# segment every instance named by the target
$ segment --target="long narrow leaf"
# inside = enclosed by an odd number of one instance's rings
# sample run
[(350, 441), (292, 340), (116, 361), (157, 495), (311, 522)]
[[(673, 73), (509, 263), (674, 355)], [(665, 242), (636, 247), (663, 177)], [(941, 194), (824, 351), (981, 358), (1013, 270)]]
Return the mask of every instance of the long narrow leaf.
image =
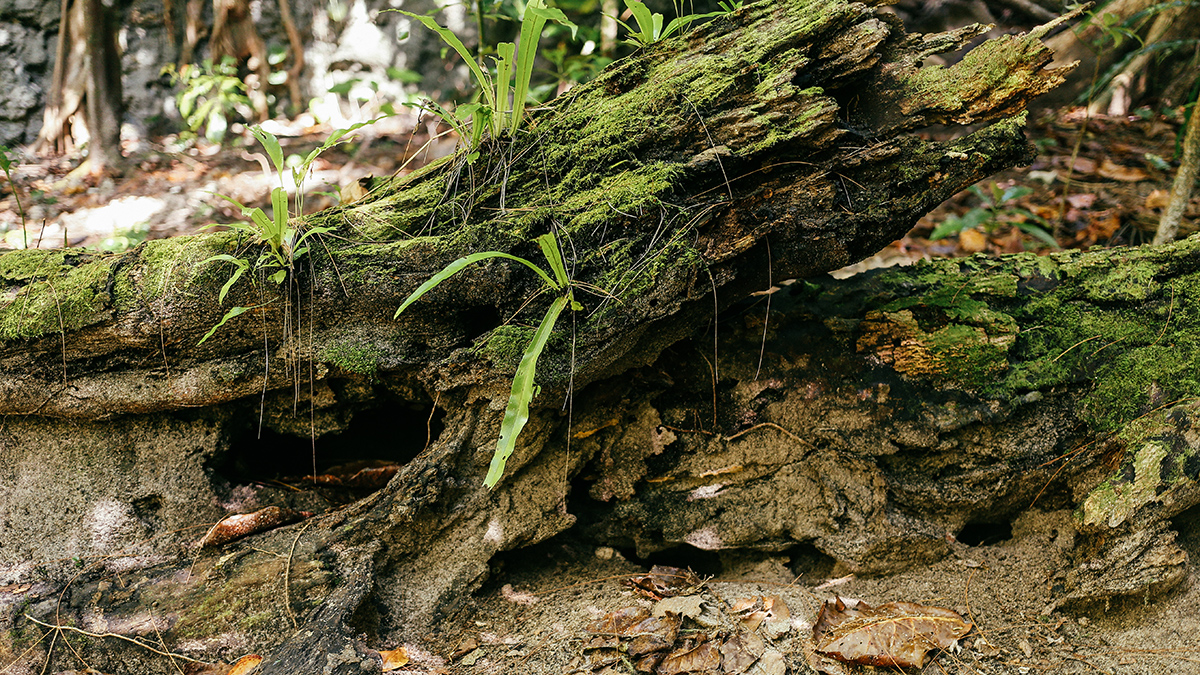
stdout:
[(255, 308), (249, 307), (244, 307), (238, 306), (230, 309), (217, 324), (212, 327), (202, 338), (197, 344), (202, 344), (208, 339), (222, 326), (231, 319), (249, 310)]
[(493, 122), (493, 133), (497, 136), (504, 130), (508, 128), (509, 112), (509, 90), (514, 63), (515, 53), (515, 45), (510, 42), (497, 44), (498, 57), (496, 59), (497, 74), (496, 83), (496, 96), (497, 108), (494, 113)]
[(571, 30), (572, 41), (577, 38), (578, 26), (574, 23), (559, 9), (545, 6), (543, 2), (535, 5), (527, 6), (527, 11), (532, 11), (538, 16), (548, 21), (553, 21)]
[(546, 22), (545, 17), (532, 10), (544, 4), (542, 0), (532, 0), (527, 6), (521, 28), (517, 57), (511, 129), (514, 134), (521, 125), (533, 67), (542, 28)]
[(567, 286), (569, 282), (566, 272), (564, 261), (553, 234), (548, 233), (538, 237), (536, 240), (548, 262), (560, 286)]
[(219, 254), (211, 257), (202, 262), (202, 264), (213, 261), (224, 261), (232, 263), (236, 266), (235, 270), (219, 292), (219, 304), (222, 304), (227, 293), (240, 277), (248, 270), (250, 265), (248, 261), (226, 254)]
[(718, 16), (723, 16), (727, 12), (719, 11), (714, 12), (698, 14), (693, 14), (677, 18), (671, 21), (659, 37), (660, 40), (668, 38), (678, 30), (685, 30), (691, 23), (695, 21)]
[(250, 129), (255, 138), (262, 144), (278, 174), (281, 182), (283, 173), (284, 163), (281, 147), (277, 139), (274, 135), (258, 126), (252, 126)]
[(273, 189), (271, 194), (274, 223), (274, 228), (270, 233), (270, 240), (273, 240), (273, 246), (277, 247), (282, 245), (285, 232), (287, 228), (288, 216), (288, 197), (286, 191), (282, 188), (277, 187)]
[(503, 419), (499, 439), (484, 484), (489, 488), (493, 488), (503, 475), (507, 460), (514, 452), (516, 439), (529, 419), (529, 404), (533, 397), (537, 362), (545, 346), (559, 316), (570, 300), (565, 295), (558, 298), (552, 303), (524, 353), (513, 380), (512, 388)]
[(270, 242), (270, 236), (274, 224), (266, 215), (261, 208), (255, 207), (250, 211), (250, 215), (255, 225), (259, 228), (258, 235)]
[(638, 25), (638, 33), (639, 41), (645, 43), (652, 43), (655, 37), (653, 16), (650, 10), (644, 3), (639, 0), (625, 0), (625, 3), (633, 15), (635, 20)]
[(453, 32), (437, 23), (432, 17), (417, 14), (403, 10), (392, 9), (387, 11), (396, 11), (417, 20), (440, 36), (444, 42), (450, 46), (457, 52), (467, 65), (476, 79), (489, 107), (496, 108), (490, 77), (486, 76), (465, 46)]
[(477, 253), (458, 259), (448, 265), (434, 276), (416, 289), (402, 304), (396, 312), (393, 318), (397, 318), (406, 308), (427, 292), (470, 264), (491, 258), (504, 258), (519, 262), (534, 270), (546, 283), (553, 290), (560, 290), (559, 286), (540, 268), (526, 259), (500, 252), (493, 251)]

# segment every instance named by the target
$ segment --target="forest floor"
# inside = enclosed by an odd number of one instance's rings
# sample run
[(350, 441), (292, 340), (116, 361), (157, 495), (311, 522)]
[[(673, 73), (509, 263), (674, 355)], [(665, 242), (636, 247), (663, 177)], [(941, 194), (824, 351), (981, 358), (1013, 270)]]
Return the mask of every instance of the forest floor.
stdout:
[[(891, 602), (913, 602), (952, 609), (974, 625), (956, 653), (943, 652), (920, 669), (847, 667), (845, 673), (919, 672), (925, 674), (988, 675), (1071, 674), (1156, 675), (1200, 673), (1200, 584), (1191, 579), (1169, 596), (1146, 602), (1139, 598), (1099, 609), (1088, 617), (1053, 610), (1052, 587), (1071, 547), (1070, 513), (1032, 510), (1013, 523), (1011, 539), (958, 546), (955, 555), (930, 566), (880, 578), (846, 577), (814, 555), (732, 555), (719, 557), (693, 550), (660, 557), (657, 562), (702, 570), (712, 575), (702, 595), (714, 612), (738, 620), (748, 614), (733, 611), (740, 601), (774, 597), (786, 603), (792, 626), (767, 642), (779, 650), (792, 674), (812, 672), (804, 666), (812, 641), (812, 625), (824, 600), (836, 596), (859, 599), (876, 606)], [(630, 607), (654, 608), (655, 603), (622, 583), (633, 576), (645, 574), (650, 561), (633, 562), (612, 551), (569, 539), (569, 534), (501, 559), (490, 583), (423, 645), (408, 645), (415, 671), (482, 675), (634, 672), (618, 661), (610, 667), (592, 629), (609, 613)], [(1200, 560), (1200, 510), (1194, 509), (1173, 521), (1191, 560)], [(783, 675), (781, 668), (769, 666), (745, 671), (759, 675)]]
[[(689, 549), (647, 561), (571, 538), (571, 533), (496, 559), (491, 580), (422, 644), (408, 644), (408, 673), (528, 673), (535, 674), (631, 672), (611, 650), (612, 638), (590, 633), (588, 627), (618, 609), (655, 605), (621, 582), (657, 563), (692, 569), (709, 578), (700, 597), (729, 626), (738, 600), (776, 597), (790, 609), (790, 623), (772, 639), (793, 674), (804, 672), (805, 651), (821, 602), (835, 595), (877, 605), (898, 600), (948, 607), (975, 625), (957, 653), (945, 652), (924, 667), (924, 673), (1110, 673), (1117, 675), (1200, 673), (1200, 586), (1193, 578), (1163, 598), (1130, 600), (1083, 617), (1054, 611), (1055, 573), (1067, 567), (1072, 546), (1070, 513), (1029, 511), (1013, 523), (1012, 531), (955, 544), (956, 555), (933, 565), (882, 578), (855, 578), (813, 551), (795, 550), (773, 555), (717, 555)], [(908, 236), (844, 273), (930, 257), (1054, 250), (1047, 238), (1064, 248), (1134, 245), (1149, 242), (1170, 190), (1178, 118), (1144, 112), (1127, 118), (1090, 117), (1072, 110), (1031, 123), (1030, 136), (1039, 153), (1033, 165), (1007, 171), (950, 200), (921, 220)], [(275, 177), (254, 145), (188, 146), (170, 138), (130, 145), (125, 176), (92, 184), (67, 180), (69, 160), (22, 162), (13, 177), (26, 214), (24, 228), (9, 184), (0, 193), (0, 248), (71, 246), (120, 251), (144, 241), (192, 233), (206, 224), (238, 221), (237, 210), (215, 192), (249, 205), (264, 205)], [(339, 189), (364, 177), (402, 173), (453, 150), (452, 138), (430, 138), (435, 128), (398, 118), (366, 128), (366, 135), (327, 151), (314, 165), (306, 212), (337, 203)], [(330, 130), (297, 123), (275, 125), (286, 153), (303, 155), (322, 142)], [(1193, 509), (1172, 521), (1191, 560), (1200, 560), (1200, 510)], [(1191, 234), (1200, 215), (1200, 199), (1195, 199), (1187, 213), (1182, 234)], [(781, 662), (760, 662), (741, 672), (779, 675)], [(940, 229), (951, 236), (931, 238)]]

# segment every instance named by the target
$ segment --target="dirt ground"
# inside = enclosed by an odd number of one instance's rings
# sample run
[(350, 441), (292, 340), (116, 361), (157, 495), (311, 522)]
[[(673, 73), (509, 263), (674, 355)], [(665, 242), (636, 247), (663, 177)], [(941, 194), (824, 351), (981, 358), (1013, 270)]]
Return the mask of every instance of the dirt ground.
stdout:
[[(1015, 521), (1011, 539), (974, 546), (958, 545), (956, 555), (930, 566), (883, 578), (845, 577), (810, 555), (722, 555), (717, 571), (705, 552), (678, 550), (658, 562), (682, 567), (701, 561), (711, 575), (703, 595), (727, 614), (739, 599), (776, 595), (791, 609), (792, 629), (773, 642), (785, 657), (789, 673), (810, 673), (804, 658), (820, 603), (836, 595), (878, 605), (896, 600), (951, 608), (975, 625), (957, 653), (944, 652), (917, 672), (958, 674), (1109, 673), (1116, 675), (1154, 675), (1200, 673), (1200, 586), (1192, 575), (1181, 589), (1148, 603), (1139, 599), (1104, 608), (1087, 617), (1054, 611), (1052, 588), (1073, 544), (1069, 511), (1042, 512), (1034, 510)], [(613, 550), (573, 540), (569, 534), (497, 560), (494, 579), (425, 643), (408, 645), (413, 672), (443, 672), (485, 675), (514, 673), (545, 674), (636, 671), (620, 663), (610, 671), (589, 667), (585, 646), (595, 637), (586, 626), (609, 612), (632, 606), (652, 607), (653, 602), (633, 592), (621, 581), (647, 571), (647, 561), (633, 562)], [(1174, 521), (1191, 561), (1200, 556), (1200, 511), (1193, 510)], [(898, 672), (893, 668), (852, 667), (847, 672)]]
[[(1146, 674), (1200, 673), (1200, 587), (1194, 576), (1165, 597), (1114, 604), (1087, 616), (1068, 615), (1053, 609), (1056, 575), (1070, 564), (1072, 541), (1071, 513), (1034, 511), (1020, 517), (1011, 528), (971, 545), (956, 543), (957, 554), (934, 565), (883, 578), (851, 578), (818, 553), (798, 549), (784, 554), (714, 554), (691, 549), (639, 561), (575, 538), (571, 531), (542, 544), (499, 557), (489, 583), (423, 643), (406, 645), (411, 660), (402, 673), (537, 674), (635, 672), (625, 663), (602, 664), (584, 654), (593, 638), (586, 626), (619, 608), (653, 605), (621, 583), (631, 575), (645, 573), (651, 563), (690, 567), (709, 578), (702, 593), (712, 611), (728, 614), (739, 599), (777, 596), (791, 609), (791, 628), (773, 640), (792, 673), (806, 673), (805, 650), (820, 603), (835, 595), (878, 605), (897, 600), (948, 607), (975, 624), (957, 653), (942, 653), (921, 672), (978, 674), (1081, 673)], [(928, 238), (939, 222), (981, 206), (977, 196), (964, 192), (922, 220), (911, 233), (856, 269), (914, 261), (922, 257), (1052, 249), (1016, 226), (1023, 221), (1045, 225), (1062, 247), (1131, 245), (1148, 242), (1170, 186), (1178, 118), (1145, 111), (1128, 119), (1089, 118), (1070, 112), (1034, 123), (1030, 134), (1040, 152), (1033, 166), (1009, 171), (985, 183), (1030, 186), (1033, 192), (999, 208), (991, 227), (939, 240)], [(0, 247), (69, 245), (120, 251), (146, 239), (187, 234), (208, 223), (236, 220), (235, 209), (212, 194), (223, 193), (250, 205), (264, 205), (272, 180), (255, 148), (184, 147), (171, 138), (127, 148), (131, 164), (124, 177), (92, 185), (64, 180), (70, 160), (25, 160), (13, 178), (27, 216), (24, 231), (10, 185), (0, 192)], [(369, 127), (367, 137), (326, 153), (316, 165), (307, 212), (335, 203), (337, 189), (366, 176), (408, 171), (454, 148), (452, 139), (429, 139), (437, 130), (412, 118)], [(320, 142), (328, 130), (296, 123), (277, 129), (287, 153), (303, 154)], [(1193, 509), (1173, 521), (1191, 561), (1200, 560), (1200, 511)], [(1187, 218), (1200, 218), (1200, 199), (1194, 199)]]

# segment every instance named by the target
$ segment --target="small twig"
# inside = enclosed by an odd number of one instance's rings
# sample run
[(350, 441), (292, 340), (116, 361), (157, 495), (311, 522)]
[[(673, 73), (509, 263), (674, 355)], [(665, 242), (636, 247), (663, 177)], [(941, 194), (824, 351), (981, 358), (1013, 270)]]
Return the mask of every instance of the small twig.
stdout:
[(779, 430), (793, 440), (803, 443), (813, 448), (812, 444), (799, 437), (785, 428), (773, 422), (762, 422), (730, 436), (723, 436), (722, 440), (727, 441), (731, 441), (736, 439), (757, 429), (765, 427), (773, 428)]
[(715, 143), (703, 119), (695, 105), (685, 96), (683, 98), (691, 106), (705, 133), (710, 145), (710, 148), (714, 150), (714, 156), (722, 173), (727, 191), (731, 202), (735, 199), (729, 179), (722, 162), (719, 154), (715, 152), (716, 148)]
[(153, 653), (167, 657), (181, 659), (193, 663), (206, 664), (207, 662), (191, 658), (180, 654), (162, 651), (145, 644), (138, 640), (122, 635), (114, 633), (94, 633), (71, 626), (55, 625), (37, 620), (26, 613), (22, 615), (28, 620), (41, 626), (53, 629), (58, 632), (67, 631), (76, 633), (93, 638), (116, 638), (133, 644)]
[(435, 391), (435, 397), (426, 425), (427, 436), (425, 445), (422, 450), (422, 453), (429, 448), (432, 439), (431, 430), (432, 420), (436, 411), (438, 402), (440, 398), (440, 391)]
[[(771, 299), (772, 293), (767, 293), (763, 333), (760, 348), (760, 352), (754, 380), (757, 381), (761, 372), (761, 368), (765, 353), (765, 347), (768, 333)], [(767, 290), (771, 289), (773, 286), (772, 255), (768, 236), (764, 235), (764, 239), (768, 260), (767, 268), (768, 274), (768, 279)]]
[(294, 629), (298, 630), (298, 622), (291, 605), (290, 592), (290, 573), (295, 550), (299, 540), (302, 535), (308, 528), (312, 524), (313, 520), (309, 519), (299, 531), (293, 541), (290, 549), (285, 568), (284, 582), (285, 600), (285, 607)]
[(1102, 337), (1102, 335), (1097, 335), (1080, 341), (1065, 350), (1052, 360), (1051, 363), (1057, 362), (1059, 360), (1068, 353), (1077, 347), (1085, 343)]
[[(168, 648), (158, 627), (157, 621), (151, 608), (150, 612), (151, 624), (154, 629), (160, 645), (165, 650)], [(184, 672), (176, 662), (174, 656), (168, 652), (168, 657), (175, 668), (179, 675), (184, 675)]]
[[(1157, 345), (1165, 335), (1170, 323), (1172, 317), (1175, 294), (1175, 285), (1172, 283), (1171, 290), (1172, 288), (1172, 293), (1169, 306), (1168, 315), (1161, 331), (1151, 346)], [(1200, 122), (1200, 119), (1195, 121)]]

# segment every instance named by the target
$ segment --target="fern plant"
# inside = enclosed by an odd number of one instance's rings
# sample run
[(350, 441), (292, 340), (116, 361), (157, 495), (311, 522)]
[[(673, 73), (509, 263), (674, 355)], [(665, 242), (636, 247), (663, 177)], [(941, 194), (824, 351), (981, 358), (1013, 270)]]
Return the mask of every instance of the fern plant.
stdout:
[(529, 418), (529, 404), (538, 391), (535, 381), (537, 362), (562, 311), (569, 306), (575, 311), (583, 308), (575, 301), (563, 258), (553, 234), (544, 234), (536, 239), (550, 267), (550, 274), (527, 259), (496, 251), (475, 253), (456, 260), (421, 285), (400, 305), (393, 318), (398, 318), (403, 311), (427, 292), (471, 264), (493, 258), (509, 259), (525, 265), (537, 273), (547, 289), (558, 295), (547, 310), (523, 354), (514, 376), (496, 447), (484, 484), (492, 489), (503, 475), (507, 460), (514, 451), (516, 440)]

